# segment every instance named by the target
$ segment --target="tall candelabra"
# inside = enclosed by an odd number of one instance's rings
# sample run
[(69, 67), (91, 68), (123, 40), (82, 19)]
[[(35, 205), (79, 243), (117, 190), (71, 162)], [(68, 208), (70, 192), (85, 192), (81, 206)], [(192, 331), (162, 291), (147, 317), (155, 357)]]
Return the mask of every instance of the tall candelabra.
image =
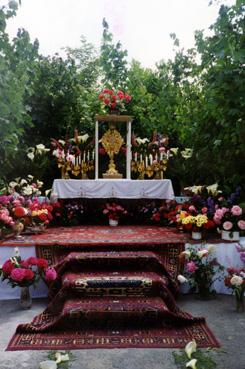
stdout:
[(131, 171), (138, 174), (138, 179), (143, 179), (146, 177), (154, 179), (163, 179), (164, 177), (164, 173), (167, 169), (168, 159), (168, 155), (162, 155), (153, 157), (153, 155), (147, 155), (144, 157), (141, 155), (138, 156), (136, 152), (133, 159), (131, 162)]

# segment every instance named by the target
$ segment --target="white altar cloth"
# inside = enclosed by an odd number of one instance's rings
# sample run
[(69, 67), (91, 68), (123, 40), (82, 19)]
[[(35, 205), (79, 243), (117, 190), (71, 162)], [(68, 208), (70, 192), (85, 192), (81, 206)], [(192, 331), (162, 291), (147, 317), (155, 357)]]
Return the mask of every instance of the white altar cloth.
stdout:
[(174, 199), (174, 193), (171, 180), (167, 179), (161, 180), (138, 180), (116, 179), (117, 180), (109, 179), (88, 180), (68, 179), (55, 179), (53, 183), (52, 193), (58, 196), (58, 198), (106, 198), (139, 199)]

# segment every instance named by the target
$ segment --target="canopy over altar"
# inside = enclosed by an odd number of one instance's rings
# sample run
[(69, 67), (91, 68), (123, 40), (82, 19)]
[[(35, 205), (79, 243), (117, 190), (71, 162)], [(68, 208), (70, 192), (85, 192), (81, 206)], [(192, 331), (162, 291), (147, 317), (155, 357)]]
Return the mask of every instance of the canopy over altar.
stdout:
[(171, 180), (167, 179), (161, 180), (148, 180), (108, 179), (87, 180), (67, 179), (54, 179), (52, 191), (58, 198), (111, 198), (134, 199), (174, 199), (174, 193)]

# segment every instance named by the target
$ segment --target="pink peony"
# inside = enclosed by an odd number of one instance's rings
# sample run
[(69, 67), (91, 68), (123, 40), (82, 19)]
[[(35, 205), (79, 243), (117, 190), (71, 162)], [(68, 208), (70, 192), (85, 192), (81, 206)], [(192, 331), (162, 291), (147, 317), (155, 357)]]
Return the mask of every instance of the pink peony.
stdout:
[(187, 270), (189, 273), (194, 273), (198, 268), (196, 265), (193, 261), (191, 261), (186, 264)]
[(26, 259), (26, 262), (30, 265), (37, 265), (38, 263), (38, 259), (35, 257), (28, 257), (30, 258)]
[(55, 269), (50, 267), (50, 268), (47, 269), (45, 273), (45, 277), (46, 281), (52, 281), (56, 279), (57, 275), (57, 273)]
[(26, 271), (26, 269), (18, 268), (14, 268), (16, 269), (13, 269), (10, 275), (11, 279), (15, 281), (16, 282), (22, 282), (25, 277)]
[(224, 230), (228, 231), (232, 229), (233, 225), (232, 222), (228, 221), (227, 221), (223, 223), (223, 226)]
[(238, 226), (241, 230), (245, 230), (245, 220), (239, 220), (237, 224)]
[(237, 205), (233, 205), (235, 206), (232, 206), (231, 211), (234, 216), (240, 216), (242, 213), (242, 208)]
[(25, 277), (24, 277), (26, 280), (31, 281), (33, 280), (35, 276), (33, 271), (30, 269), (25, 269)]

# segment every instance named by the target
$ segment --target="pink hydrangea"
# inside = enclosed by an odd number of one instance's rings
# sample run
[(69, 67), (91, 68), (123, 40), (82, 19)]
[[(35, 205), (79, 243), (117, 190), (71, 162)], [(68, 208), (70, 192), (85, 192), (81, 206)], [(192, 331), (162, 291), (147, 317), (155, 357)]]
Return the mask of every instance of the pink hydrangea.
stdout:
[(196, 265), (193, 261), (191, 261), (186, 264), (187, 270), (189, 273), (194, 273), (198, 268)]
[(47, 281), (52, 281), (56, 279), (57, 275), (57, 273), (55, 269), (50, 267), (46, 270), (45, 275), (46, 282)]
[(240, 216), (242, 213), (242, 208), (237, 205), (233, 205), (235, 206), (232, 206), (231, 211), (234, 216)]
[(18, 268), (16, 268), (12, 270), (10, 275), (11, 279), (15, 281), (16, 282), (22, 282), (26, 275), (26, 269)]
[(241, 230), (245, 230), (245, 220), (239, 220), (237, 224), (238, 226)]
[(223, 223), (223, 226), (224, 230), (228, 231), (232, 229), (233, 225), (232, 222), (228, 221), (227, 221)]

